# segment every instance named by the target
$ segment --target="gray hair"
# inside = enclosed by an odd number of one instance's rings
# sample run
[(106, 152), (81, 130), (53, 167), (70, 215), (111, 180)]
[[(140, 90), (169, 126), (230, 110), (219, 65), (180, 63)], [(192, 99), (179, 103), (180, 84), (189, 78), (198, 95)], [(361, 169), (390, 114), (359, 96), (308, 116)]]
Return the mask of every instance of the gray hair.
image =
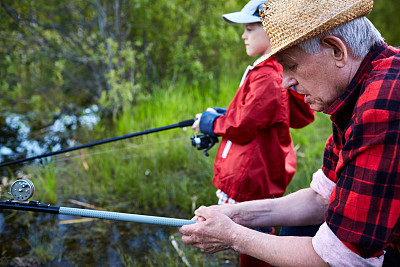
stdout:
[(370, 21), (364, 16), (362, 16), (339, 26), (331, 30), (318, 35), (312, 38), (306, 40), (300, 43), (299, 46), (305, 53), (310, 54), (314, 54), (319, 52), (321, 48), (320, 41), (324, 36), (331, 35), (335, 36), (339, 38), (347, 44), (352, 54), (356, 58), (364, 58), (367, 54), (372, 46), (376, 44), (384, 41), (384, 40), (380, 33)]

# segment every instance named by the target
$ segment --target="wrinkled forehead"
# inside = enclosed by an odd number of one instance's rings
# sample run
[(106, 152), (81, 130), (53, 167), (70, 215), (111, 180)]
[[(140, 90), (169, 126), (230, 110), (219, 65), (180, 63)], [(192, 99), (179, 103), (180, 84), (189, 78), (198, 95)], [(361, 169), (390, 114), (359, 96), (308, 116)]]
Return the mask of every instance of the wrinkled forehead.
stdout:
[(278, 62), (279, 63), (284, 62), (290, 60), (294, 61), (305, 56), (311, 56), (304, 53), (304, 52), (298, 45), (294, 45), (275, 54), (275, 57)]

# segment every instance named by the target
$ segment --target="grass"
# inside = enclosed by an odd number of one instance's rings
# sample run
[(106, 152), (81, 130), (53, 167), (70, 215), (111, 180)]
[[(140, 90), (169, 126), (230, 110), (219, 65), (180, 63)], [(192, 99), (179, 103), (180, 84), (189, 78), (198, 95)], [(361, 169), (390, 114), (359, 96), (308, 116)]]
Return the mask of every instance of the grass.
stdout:
[(291, 129), (291, 133), (297, 156), (297, 166), (295, 174), (285, 193), (290, 193), (309, 186), (312, 178), (312, 174), (322, 166), (323, 154), (325, 143), (331, 132), (331, 122), (328, 115), (321, 113), (316, 113), (315, 120), (313, 123), (301, 129)]
[[(152, 215), (183, 218), (191, 218), (194, 209), (202, 205), (216, 204), (215, 189), (211, 182), (213, 171), (213, 163), (217, 147), (212, 148), (208, 158), (191, 146), (190, 137), (194, 132), (189, 128), (183, 129), (178, 128), (133, 138), (63, 155), (56, 156), (53, 161), (46, 165), (27, 169), (36, 187), (35, 199), (63, 206), (72, 206), (66, 201), (71, 198), (86, 202), (113, 211), (148, 214)], [(126, 108), (117, 121), (110, 123), (101, 122), (94, 131), (80, 134), (86, 137), (85, 143), (172, 124), (191, 118), (209, 107), (218, 106), (227, 107), (235, 92), (238, 82), (227, 77), (219, 82), (218, 96), (209, 88), (187, 88), (186, 84), (181, 83), (164, 85), (169, 90), (155, 89), (152, 98), (133, 107)], [(297, 148), (298, 162), (297, 171), (287, 191), (289, 193), (309, 186), (313, 172), (321, 166), (325, 141), (330, 131), (329, 117), (317, 112), (315, 122), (305, 128), (291, 131), (294, 144)], [(180, 256), (167, 238), (161, 238), (145, 255), (137, 255), (129, 246), (113, 248), (122, 266), (184, 266)], [(182, 244), (176, 230), (170, 229), (166, 235), (175, 235), (183, 254), (193, 266), (237, 266), (237, 255), (230, 251), (218, 253), (214, 255), (206, 255), (201, 251)], [(119, 235), (133, 236), (138, 233), (116, 231), (110, 236), (100, 231), (99, 242), (110, 242)], [(43, 262), (50, 262), (44, 254), (42, 245), (31, 252)], [(85, 231), (82, 237), (74, 236), (76, 242), (92, 238), (90, 231)], [(100, 260), (103, 256), (94, 256), (95, 250), (79, 257), (89, 257)], [(74, 245), (63, 249), (74, 250)], [(104, 224), (106, 230), (111, 224)], [(92, 223), (98, 228), (99, 222)]]

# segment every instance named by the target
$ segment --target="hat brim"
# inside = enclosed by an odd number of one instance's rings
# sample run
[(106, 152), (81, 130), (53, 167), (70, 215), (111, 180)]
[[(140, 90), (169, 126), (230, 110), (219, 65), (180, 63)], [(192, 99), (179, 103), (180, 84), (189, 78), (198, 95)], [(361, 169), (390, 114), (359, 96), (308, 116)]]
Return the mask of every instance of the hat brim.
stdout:
[(271, 51), (268, 56), (272, 56), (282, 51), (320, 34), (329, 31), (358, 17), (366, 15), (370, 13), (373, 7), (373, 0), (341, 0), (331, 1), (327, 0), (319, 1), (305, 1), (309, 3), (304, 6), (304, 0), (269, 0), (262, 10), (262, 21), (263, 27), (270, 39), (271, 45)]
[(241, 12), (233, 12), (235, 13), (231, 13), (222, 15), (222, 18), (226, 21), (230, 23), (241, 23), (239, 24), (250, 23), (261, 22), (261, 18), (256, 16), (249, 15)]

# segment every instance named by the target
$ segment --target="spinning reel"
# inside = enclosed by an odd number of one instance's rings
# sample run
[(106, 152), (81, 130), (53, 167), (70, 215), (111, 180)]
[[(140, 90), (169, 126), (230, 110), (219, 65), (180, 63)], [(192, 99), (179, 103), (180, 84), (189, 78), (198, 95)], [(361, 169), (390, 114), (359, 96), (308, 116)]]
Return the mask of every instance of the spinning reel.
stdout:
[(218, 138), (206, 134), (202, 135), (197, 135), (191, 136), (192, 147), (193, 146), (197, 148), (197, 150), (204, 150), (204, 154), (208, 157), (209, 155), (208, 150), (212, 148), (217, 142), (218, 144)]

